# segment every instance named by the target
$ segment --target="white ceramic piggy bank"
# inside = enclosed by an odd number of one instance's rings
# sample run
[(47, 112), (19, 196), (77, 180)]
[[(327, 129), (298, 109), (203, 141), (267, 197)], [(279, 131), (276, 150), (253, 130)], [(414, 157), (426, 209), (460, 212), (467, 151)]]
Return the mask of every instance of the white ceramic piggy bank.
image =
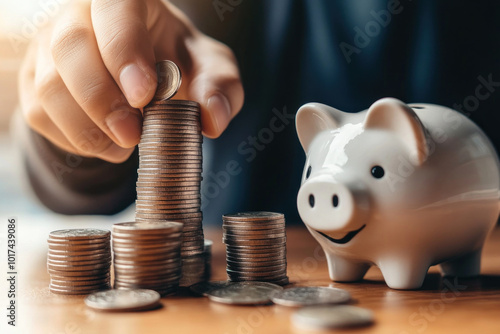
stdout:
[(302, 181), (297, 200), (299, 214), (309, 230), (325, 251), (331, 279), (337, 281), (359, 281), (373, 264), (379, 267), (388, 286), (395, 289), (413, 289), (420, 288), (430, 265), (440, 264), (443, 275), (470, 276), (479, 275), (481, 250), (485, 239), (496, 223), (499, 213), (499, 162), (493, 146), (483, 132), (470, 120), (456, 111), (441, 106), (428, 104), (405, 104), (393, 98), (385, 98), (376, 102), (367, 110), (357, 113), (346, 113), (322, 104), (310, 103), (299, 108), (296, 118), (298, 136), (307, 156)]

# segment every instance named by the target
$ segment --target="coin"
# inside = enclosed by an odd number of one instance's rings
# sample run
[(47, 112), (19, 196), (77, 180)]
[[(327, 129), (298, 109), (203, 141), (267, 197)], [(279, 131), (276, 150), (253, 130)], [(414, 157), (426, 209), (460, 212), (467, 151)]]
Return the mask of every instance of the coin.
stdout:
[(52, 245), (62, 245), (83, 246), (90, 246), (99, 244), (100, 245), (104, 244), (110, 240), (110, 238), (108, 237), (104, 238), (88, 239), (78, 240), (60, 239), (56, 239), (50, 237), (50, 235), (47, 241), (47, 242)]
[(147, 222), (138, 222), (118, 223), (113, 225), (113, 231), (120, 231), (139, 234), (142, 233), (150, 233), (153, 231), (165, 233), (167, 234), (181, 231), (183, 225), (177, 222), (163, 221), (149, 221)]
[[(183, 278), (180, 283), (182, 285), (193, 279), (201, 279), (205, 276), (206, 261), (204, 255), (204, 242), (202, 226), (201, 200), (202, 160), (202, 147), (203, 137), (201, 133), (200, 106), (197, 102), (181, 100), (168, 100), (166, 90), (159, 87), (158, 92), (162, 91), (144, 109), (143, 129), (139, 147), (139, 164), (137, 185), (136, 223), (146, 223), (161, 220), (169, 220), (181, 223), (184, 234), (178, 237), (181, 246), (178, 254), (181, 258)], [(139, 248), (130, 244), (138, 244), (136, 237), (118, 235), (114, 244), (117, 259), (132, 259), (138, 263), (125, 262), (139, 268), (143, 257), (160, 261), (161, 252), (155, 251), (157, 246), (145, 246), (143, 242)], [(161, 66), (171, 66), (160, 62), (158, 69), (158, 77), (162, 78), (171, 70), (163, 71)], [(113, 231), (124, 234), (129, 232), (122, 230)], [(149, 269), (144, 268), (141, 272), (146, 274)], [(149, 244), (153, 242), (153, 238), (147, 238)], [(168, 77), (164, 82), (170, 82)], [(116, 282), (121, 282), (119, 276)], [(164, 289), (170, 291), (170, 286)], [(162, 248), (169, 247), (163, 244)]]
[(292, 322), (295, 326), (307, 329), (321, 329), (342, 328), (367, 326), (373, 324), (374, 320), (373, 313), (369, 310), (355, 306), (345, 305), (323, 305), (321, 306), (312, 306), (301, 308), (293, 314), (291, 318)]
[(144, 288), (156, 290), (160, 295), (170, 294), (177, 288), (180, 277), (181, 265), (180, 249), (182, 241), (182, 223), (156, 219), (140, 222), (117, 223), (113, 227), (113, 248), (115, 255), (113, 264), (115, 273), (114, 288), (127, 289)]
[(181, 84), (182, 78), (181, 73), (178, 67), (174, 62), (168, 60), (164, 60), (156, 63), (156, 69), (158, 76), (157, 90), (156, 91), (154, 97), (155, 100), (165, 100), (169, 99), (175, 95), (179, 88)]
[(76, 251), (72, 250), (54, 250), (49, 248), (48, 255), (49, 256), (62, 256), (66, 257), (85, 256), (96, 256), (100, 255), (105, 256), (109, 256), (110, 252), (110, 249), (111, 248), (107, 247), (103, 249), (91, 250)]
[(64, 264), (60, 265), (49, 263), (48, 262), (47, 267), (47, 268), (52, 270), (67, 271), (86, 271), (91, 270), (108, 269), (110, 265), (110, 263), (103, 263), (93, 264), (95, 263), (84, 265), (76, 265)]
[(92, 238), (94, 239), (99, 238), (109, 238), (110, 234), (110, 231), (97, 229), (66, 229), (64, 230), (59, 230), (53, 231), (49, 234), (49, 238), (55, 239), (76, 240), (82, 240), (82, 239), (86, 240)]
[(49, 291), (52, 293), (63, 295), (86, 295), (90, 293), (93, 293), (98, 291), (105, 290), (109, 289), (109, 287), (97, 288), (90, 288), (87, 290), (75, 290), (71, 288), (67, 289), (62, 289), (51, 287), (49, 287)]
[(228, 214), (224, 215), (223, 219), (234, 221), (249, 221), (254, 222), (263, 220), (267, 221), (272, 220), (284, 219), (284, 215), (280, 213), (269, 212), (263, 211), (257, 211), (255, 212), (243, 212), (232, 214)]
[(223, 218), (223, 241), (226, 245), (226, 255), (227, 265), (226, 270), (229, 280), (234, 282), (249, 281), (257, 281), (276, 282), (280, 284), (288, 284), (288, 279), (286, 275), (286, 243), (285, 220), (283, 214), (263, 211), (256, 212), (246, 212), (224, 215)]
[(53, 261), (76, 262), (88, 261), (95, 262), (102, 262), (111, 259), (111, 255), (108, 248), (103, 250), (100, 254), (86, 254), (74, 256), (68, 256), (66, 251), (58, 254), (48, 253), (47, 259)]
[(85, 303), (87, 306), (97, 310), (114, 311), (140, 311), (156, 307), (160, 301), (160, 294), (153, 290), (137, 289), (133, 289), (129, 290), (112, 290), (93, 293), (85, 298)]
[(252, 239), (245, 240), (242, 238), (234, 238), (225, 234), (223, 238), (223, 243), (230, 244), (234, 247), (235, 246), (276, 246), (285, 244), (286, 239), (285, 237), (277, 238)]
[(233, 283), (226, 281), (204, 281), (206, 282), (201, 282), (194, 284), (189, 287), (192, 292), (196, 294), (201, 295), (208, 296), (208, 292), (218, 289), (223, 288)]
[(283, 290), (272, 298), (273, 302), (280, 305), (296, 307), (323, 304), (341, 304), (350, 301), (351, 297), (350, 293), (348, 291), (340, 289), (327, 287), (296, 287)]
[(61, 294), (84, 294), (100, 290), (109, 288), (109, 276), (111, 260), (110, 243), (110, 232), (106, 230), (92, 229), (68, 229), (54, 231), (49, 234), (48, 243), (47, 270), (50, 276), (50, 282), (49, 289), (52, 293)]
[(210, 300), (222, 303), (234, 305), (254, 305), (269, 304), (273, 295), (283, 289), (279, 286), (271, 283), (259, 282), (243, 282), (239, 283), (233, 283), (221, 288), (206, 292)]
[[(289, 280), (287, 276), (283, 275), (284, 276), (274, 278), (272, 279), (266, 279), (266, 282), (276, 284), (282, 286), (289, 284)], [(263, 278), (230, 278), (231, 283), (232, 282), (257, 282), (255, 281), (261, 282)]]
[(49, 284), (53, 284), (55, 286), (67, 287), (80, 286), (94, 286), (98, 285), (107, 284), (109, 285), (109, 279), (104, 279), (89, 281), (69, 281), (61, 280), (51, 279)]
[(97, 244), (77, 245), (73, 245), (69, 244), (65, 245), (61, 244), (54, 244), (49, 242), (48, 244), (51, 249), (51, 250), (72, 251), (86, 251), (101, 250), (106, 248), (106, 246), (105, 245)]
[(286, 269), (286, 259), (279, 259), (281, 260), (276, 260), (272, 262), (271, 261), (265, 262), (264, 261), (256, 262), (233, 261), (227, 260), (227, 268), (233, 270), (240, 270), (245, 271), (249, 270), (262, 272), (268, 270), (281, 270)]
[(64, 284), (66, 283), (58, 284), (53, 281), (51, 281), (49, 287), (51, 289), (62, 290), (80, 292), (86, 292), (90, 290), (100, 290), (107, 289), (111, 288), (109, 282), (97, 282), (96, 284), (90, 285), (80, 286), (72, 285)]

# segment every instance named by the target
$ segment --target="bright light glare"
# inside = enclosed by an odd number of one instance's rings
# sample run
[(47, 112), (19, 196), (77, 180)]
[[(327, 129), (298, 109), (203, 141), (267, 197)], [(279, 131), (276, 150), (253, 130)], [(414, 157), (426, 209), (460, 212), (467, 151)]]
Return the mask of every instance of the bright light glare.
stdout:
[(0, 34), (4, 35), (9, 32), (14, 33), (18, 33), (21, 31), (24, 20), (28, 20), (31, 21), (33, 16), (35, 13), (43, 10), (41, 5), (50, 1), (51, 0), (0, 0)]

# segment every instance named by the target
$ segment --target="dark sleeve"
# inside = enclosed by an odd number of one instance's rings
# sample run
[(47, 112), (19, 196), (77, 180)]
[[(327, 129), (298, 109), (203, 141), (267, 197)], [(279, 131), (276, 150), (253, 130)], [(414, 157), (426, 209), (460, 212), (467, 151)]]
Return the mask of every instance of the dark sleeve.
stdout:
[(84, 158), (64, 151), (57, 147), (40, 135), (29, 128), (22, 119), (17, 119), (15, 129), (17, 138), (22, 150), (24, 165), (30, 182), (34, 191), (42, 203), (55, 212), (66, 214), (113, 214), (119, 212), (131, 204), (136, 198), (136, 186), (138, 159), (137, 147), (128, 160), (120, 164), (115, 164), (94, 158)]

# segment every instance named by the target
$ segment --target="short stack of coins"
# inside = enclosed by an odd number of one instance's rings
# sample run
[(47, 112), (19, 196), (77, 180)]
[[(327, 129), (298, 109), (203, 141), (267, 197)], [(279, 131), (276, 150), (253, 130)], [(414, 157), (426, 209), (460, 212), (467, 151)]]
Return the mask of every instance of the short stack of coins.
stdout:
[(183, 263), (183, 277), (179, 285), (184, 286), (196, 283), (203, 279), (204, 273), (204, 261), (203, 257), (204, 241), (202, 222), (200, 187), (202, 178), (202, 140), (200, 117), (200, 106), (197, 102), (184, 100), (169, 100), (180, 84), (180, 72), (177, 66), (169, 61), (164, 61), (157, 64), (159, 83), (155, 98), (144, 109), (143, 130), (139, 147), (139, 163), (137, 187), (136, 214), (136, 222), (152, 222), (160, 220), (176, 221), (184, 224), (183, 230), (181, 251)]
[(48, 251), (47, 266), (50, 277), (50, 291), (57, 294), (73, 295), (84, 294), (89, 294), (97, 291), (110, 289), (110, 267), (111, 261), (110, 238), (110, 232), (105, 230), (93, 229), (65, 229), (51, 232), (48, 239)]
[(114, 258), (113, 262), (115, 279), (114, 284), (114, 289), (147, 289), (154, 290), (163, 296), (175, 293), (178, 287), (181, 274), (181, 261), (180, 250), (182, 239), (182, 223), (155, 220), (157, 221), (151, 222), (135, 222), (114, 224), (112, 232), (112, 243)]
[(229, 214), (223, 216), (223, 241), (226, 246), (227, 273), (229, 280), (234, 282), (251, 281), (261, 281), (283, 285), (288, 284), (286, 257), (286, 242), (285, 219), (283, 214), (270, 212), (244, 212), (246, 213)]

